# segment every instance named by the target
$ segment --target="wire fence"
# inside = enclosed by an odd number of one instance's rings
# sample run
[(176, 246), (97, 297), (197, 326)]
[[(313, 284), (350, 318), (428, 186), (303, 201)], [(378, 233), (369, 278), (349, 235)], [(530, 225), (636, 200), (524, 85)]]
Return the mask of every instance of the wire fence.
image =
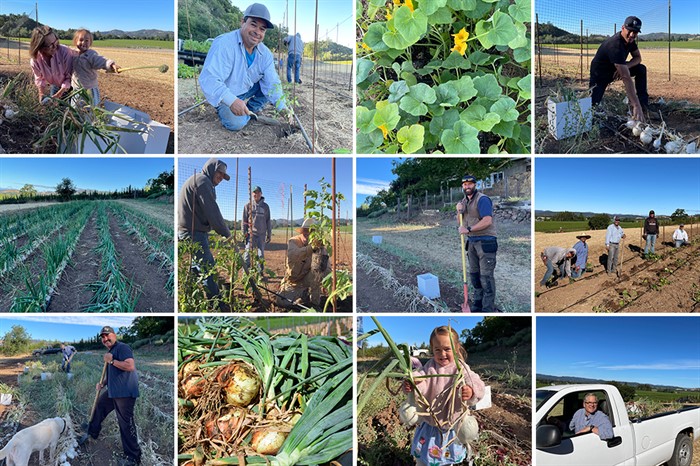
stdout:
[(668, 68), (668, 79), (671, 80), (671, 56), (672, 40), (670, 16), (671, 0), (591, 0), (587, 2), (577, 2), (570, 0), (542, 0), (535, 2), (536, 24), (536, 54), (537, 86), (542, 87), (549, 80), (558, 78), (579, 79), (587, 83), (589, 76), (590, 64), (600, 44), (609, 37), (620, 31), (626, 16), (638, 16), (642, 21), (642, 29), (638, 41), (645, 57), (649, 54), (659, 55), (658, 59), (665, 58)]
[(9, 64), (18, 65), (23, 63), (28, 64), (29, 62), (28, 42), (23, 42), (18, 38), (4, 37), (0, 37), (0, 64)]
[[(304, 193), (305, 189), (312, 190), (321, 190), (317, 180), (310, 179), (304, 184), (293, 184), (286, 181), (272, 179), (265, 173), (256, 173), (251, 170), (250, 189), (260, 186), (265, 201), (269, 206), (273, 228), (285, 228), (288, 235), (294, 235), (295, 228), (301, 226), (305, 216), (305, 200)], [(250, 200), (248, 166), (240, 163), (237, 172), (235, 163), (229, 163), (227, 171), (231, 178), (228, 182), (224, 181), (216, 187), (217, 203), (224, 218), (232, 230), (241, 231), (241, 223), (244, 207)], [(195, 173), (201, 173), (202, 164), (192, 164), (181, 160), (178, 164), (178, 191), (185, 181)], [(338, 203), (338, 209), (336, 215), (339, 228), (350, 224), (349, 216), (352, 205), (348, 200)], [(324, 212), (327, 216), (332, 217), (331, 212)]]

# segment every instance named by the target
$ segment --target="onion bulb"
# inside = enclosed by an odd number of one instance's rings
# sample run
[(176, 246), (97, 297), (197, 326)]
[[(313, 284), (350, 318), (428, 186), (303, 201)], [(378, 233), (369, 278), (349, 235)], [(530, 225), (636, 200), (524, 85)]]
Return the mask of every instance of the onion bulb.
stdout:
[(6, 118), (9, 120), (13, 119), (17, 114), (17, 112), (13, 110), (8, 108), (9, 109), (6, 109), (4, 113)]
[(627, 128), (631, 129), (635, 127), (638, 121), (631, 119), (627, 121), (626, 126)]
[(672, 154), (678, 153), (680, 150), (680, 144), (676, 141), (670, 141), (665, 144), (664, 148), (667, 153)]
[(642, 143), (647, 144), (651, 143), (653, 139), (653, 136), (650, 128), (645, 128), (640, 135), (640, 139)]
[(259, 394), (261, 386), (261, 381), (254, 368), (246, 362), (238, 361), (222, 367), (217, 374), (217, 381), (223, 385), (225, 390), (226, 400), (229, 404), (239, 407), (245, 407), (251, 404)]
[(692, 142), (688, 144), (685, 149), (686, 154), (695, 154), (696, 152), (696, 142)]
[(275, 455), (281, 448), (288, 434), (271, 428), (266, 428), (255, 431), (252, 436), (251, 445), (254, 450), (260, 454), (267, 455)]
[(465, 444), (478, 438), (479, 430), (478, 423), (475, 417), (468, 414), (463, 416), (456, 429), (456, 434), (461, 443)]
[(634, 136), (638, 137), (641, 135), (642, 131), (641, 123), (638, 122), (633, 128), (632, 131)]
[(407, 396), (407, 400), (403, 402), (400, 406), (398, 410), (400, 419), (403, 424), (410, 427), (418, 423), (419, 417), (415, 403), (415, 396), (413, 392), (409, 392)]

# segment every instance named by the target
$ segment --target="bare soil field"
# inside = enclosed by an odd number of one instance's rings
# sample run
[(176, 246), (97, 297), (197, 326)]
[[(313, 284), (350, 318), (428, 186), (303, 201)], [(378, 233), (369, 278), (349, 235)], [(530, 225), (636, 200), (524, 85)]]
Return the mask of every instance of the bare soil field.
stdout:
[[(535, 108), (537, 153), (653, 153), (651, 146), (644, 146), (625, 128), (627, 105), (621, 103), (625, 96), (624, 86), (620, 80), (608, 86), (602, 103), (606, 111), (606, 118), (597, 117), (594, 121), (594, 130), (577, 143), (571, 142), (573, 138), (557, 141), (547, 132), (547, 117), (546, 98), (555, 94), (561, 85), (583, 94), (588, 88), (588, 67), (592, 54), (587, 61), (584, 54), (584, 65), (583, 80), (580, 79), (579, 56), (577, 51), (570, 49), (558, 49), (558, 64), (551, 50), (546, 50), (542, 57), (542, 82), (536, 77)], [(659, 49), (643, 49), (642, 53), (643, 63), (647, 66), (650, 103), (646, 116), (648, 122), (659, 127), (664, 121), (667, 127), (689, 142), (700, 137), (700, 88), (696, 85), (700, 70), (700, 52), (693, 50), (672, 49), (672, 80), (668, 82), (667, 52)]]
[(33, 203), (29, 203), (15, 204), (6, 204), (0, 205), (0, 215), (6, 213), (14, 213), (25, 210), (30, 210), (43, 207), (49, 207), (47, 206), (58, 204), (57, 202), (49, 202)]
[[(697, 265), (697, 260), (700, 255), (700, 243), (694, 240), (691, 245), (677, 249), (673, 247), (671, 237), (675, 228), (666, 227), (665, 232), (661, 232), (656, 244), (657, 260), (645, 260), (642, 255), (645, 244), (640, 238), (641, 228), (625, 228), (627, 237), (622, 247), (622, 264), (617, 266), (621, 271), (620, 277), (606, 274), (607, 253), (604, 245), (605, 231), (587, 231), (593, 237), (587, 241), (589, 248), (588, 260), (592, 270), (586, 272), (582, 278), (572, 283), (567, 279), (560, 279), (556, 287), (547, 289), (538, 284), (547, 269), (538, 256), (543, 249), (550, 246), (571, 247), (576, 241), (576, 233), (535, 233), (535, 311), (541, 312), (697, 312), (700, 308), (700, 269)], [(691, 242), (694, 237), (690, 230), (696, 235), (700, 232), (700, 225), (687, 225)]]
[[(494, 466), (498, 465), (523, 466), (532, 464), (531, 439), (531, 405), (529, 388), (513, 388), (506, 382), (498, 380), (496, 375), (507, 369), (502, 358), (498, 361), (481, 353), (469, 353), (469, 365), (492, 390), (492, 408), (473, 411), (479, 425), (480, 435), (478, 440), (471, 443), (472, 449), (475, 453), (474, 466)], [(358, 414), (357, 424), (360, 464), (375, 465), (407, 466), (415, 464), (410, 454), (410, 444), (413, 437), (413, 429), (402, 425), (398, 415), (398, 407), (403, 399), (403, 393), (393, 397), (383, 385), (375, 391), (375, 400), (368, 403), (362, 413)], [(373, 359), (358, 358), (358, 373), (363, 374), (377, 361)], [(525, 370), (526, 384), (530, 383), (530, 362), (522, 363), (521, 372)], [(516, 352), (521, 357), (528, 357), (529, 351), (523, 347)], [(472, 464), (465, 461), (463, 465)], [(493, 353), (494, 349), (488, 351)]]
[[(146, 113), (153, 119), (174, 129), (174, 81), (173, 66), (174, 52), (161, 49), (146, 49), (106, 48), (96, 51), (113, 60), (121, 67), (144, 66), (158, 66), (166, 63), (170, 68), (166, 73), (161, 73), (156, 69), (146, 69), (130, 71), (119, 74), (98, 73), (99, 88), (103, 99), (123, 104)], [(7, 153), (34, 153), (32, 145), (39, 137), (43, 129), (35, 115), (27, 115), (27, 118), (17, 118), (0, 125), (0, 144)], [(32, 79), (28, 59), (24, 57), (20, 65), (13, 63), (8, 64), (6, 60), (0, 65), (0, 88), (18, 74), (23, 73)], [(171, 130), (171, 135), (166, 153), (174, 153), (174, 134)], [(37, 106), (37, 115), (41, 111)], [(27, 120), (33, 122), (28, 124)]]
[[(456, 221), (453, 214), (420, 215), (409, 222), (394, 220), (393, 214), (376, 219), (358, 219), (357, 310), (364, 312), (429, 312), (444, 311), (459, 312), (464, 299), (460, 242), (456, 230)], [(505, 312), (530, 312), (529, 286), (530, 280), (530, 223), (524, 224), (501, 222), (497, 224), (499, 248), (495, 273), (496, 285), (496, 307)], [(440, 298), (431, 304), (428, 300), (419, 301), (416, 276), (428, 272), (438, 276), (440, 283)], [(372, 236), (382, 236), (382, 244), (377, 245), (372, 242)]]
[[(292, 127), (290, 135), (280, 127), (267, 125), (259, 122), (251, 122), (239, 132), (227, 131), (221, 124), (215, 108), (207, 103), (179, 117), (178, 150), (180, 154), (259, 154), (263, 153), (282, 154), (306, 154), (311, 152), (299, 128)], [(317, 153), (333, 153), (340, 150), (351, 152), (353, 147), (353, 108), (352, 93), (342, 86), (317, 80), (315, 96), (315, 137), (312, 133), (312, 123), (313, 93), (309, 80), (295, 87), (295, 111), (309, 139), (315, 138), (316, 142), (315, 149)], [(195, 79), (179, 79), (178, 107), (181, 111), (201, 101), (203, 97), (201, 90), (196, 88)], [(275, 118), (273, 105), (266, 105), (262, 115)]]

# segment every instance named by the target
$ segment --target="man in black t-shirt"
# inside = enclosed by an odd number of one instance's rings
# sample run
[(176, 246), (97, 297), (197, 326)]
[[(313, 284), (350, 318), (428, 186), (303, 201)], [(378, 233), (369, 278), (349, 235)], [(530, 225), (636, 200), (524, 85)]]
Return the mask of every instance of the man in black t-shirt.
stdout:
[(106, 386), (108, 390), (99, 396), (93, 416), (79, 442), (82, 446), (90, 438), (97, 439), (100, 433), (103, 421), (110, 412), (115, 411), (119, 427), (122, 444), (124, 451), (124, 457), (118, 465), (123, 466), (139, 466), (141, 461), (141, 451), (138, 442), (134, 417), (134, 406), (139, 394), (137, 373), (133, 353), (129, 346), (118, 341), (113, 328), (105, 325), (100, 332), (102, 343), (108, 350), (103, 357), (107, 369), (104, 380), (100, 381), (95, 388), (99, 391)]
[[(605, 40), (598, 49), (596, 54), (591, 63), (590, 72), (590, 85), (592, 89), (592, 103), (595, 105), (601, 102), (604, 93), (608, 85), (616, 79), (621, 79), (624, 84), (626, 93), (632, 109), (634, 120), (644, 121), (643, 108), (648, 106), (647, 79), (646, 66), (641, 64), (642, 58), (635, 40), (641, 30), (642, 21), (634, 16), (628, 16), (625, 21), (620, 32)], [(631, 60), (627, 61), (628, 54), (632, 56)]]

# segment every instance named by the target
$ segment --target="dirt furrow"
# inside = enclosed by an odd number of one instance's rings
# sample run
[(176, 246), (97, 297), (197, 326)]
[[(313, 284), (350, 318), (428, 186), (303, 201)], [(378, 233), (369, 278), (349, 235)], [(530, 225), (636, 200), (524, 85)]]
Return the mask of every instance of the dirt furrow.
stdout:
[(57, 290), (52, 297), (47, 312), (78, 312), (82, 310), (88, 305), (93, 294), (87, 286), (98, 279), (99, 259), (94, 250), (98, 242), (95, 214), (94, 211), (79, 239), (69, 264), (58, 283)]
[(123, 230), (113, 213), (109, 212), (109, 223), (112, 239), (122, 264), (122, 271), (127, 278), (140, 289), (141, 293), (136, 305), (135, 312), (174, 312), (174, 298), (168, 294), (165, 288), (168, 277), (168, 272), (160, 267), (157, 261), (149, 263), (147, 259), (148, 253), (135, 235), (130, 235)]

